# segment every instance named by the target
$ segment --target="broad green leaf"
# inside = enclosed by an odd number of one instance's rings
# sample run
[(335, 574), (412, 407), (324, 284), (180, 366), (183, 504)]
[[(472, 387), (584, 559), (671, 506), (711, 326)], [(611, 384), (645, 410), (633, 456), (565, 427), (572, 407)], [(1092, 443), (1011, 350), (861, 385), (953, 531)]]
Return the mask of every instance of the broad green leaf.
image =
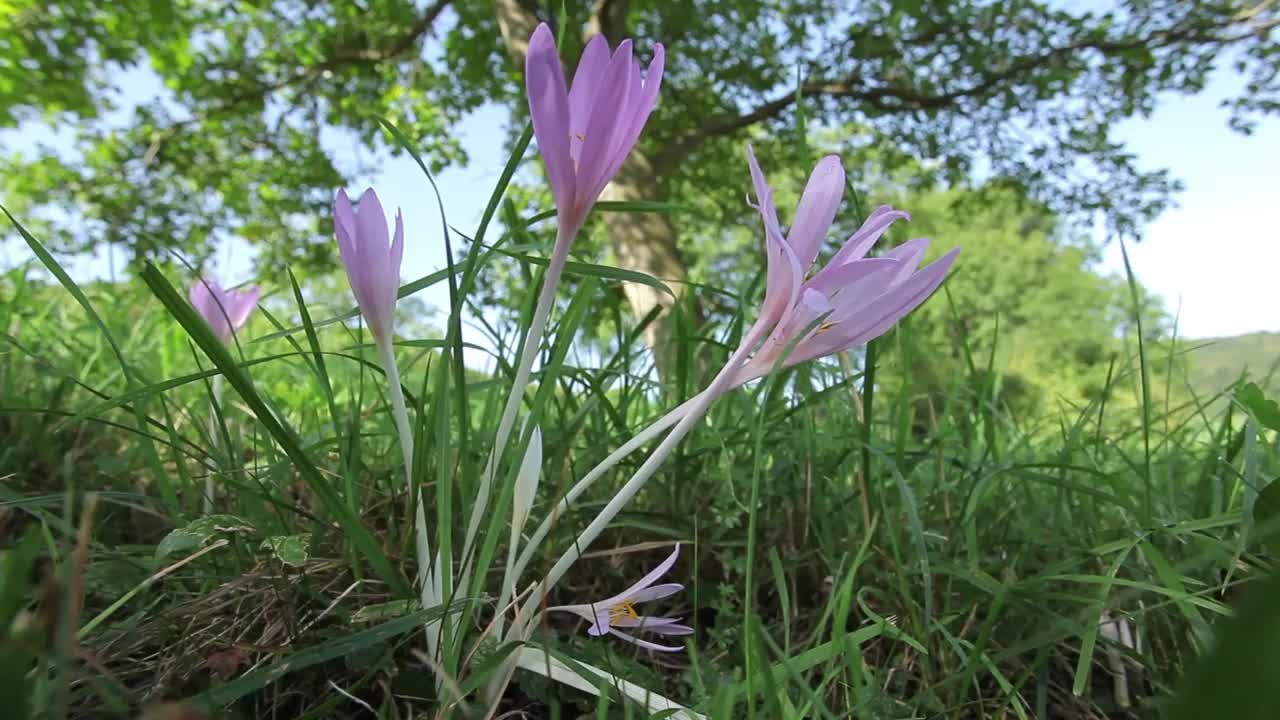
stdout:
[(262, 547), (270, 550), (273, 556), (284, 564), (296, 567), (304, 564), (310, 558), (310, 536), (306, 535), (269, 536), (262, 542)]
[(1280, 716), (1280, 685), (1276, 675), (1280, 662), (1280, 573), (1273, 573), (1271, 577), (1247, 588), (1245, 599), (1237, 616), (1222, 623), (1217, 629), (1217, 637), (1211, 649), (1197, 661), (1183, 679), (1173, 702), (1172, 720), (1205, 720), (1211, 718), (1238, 720), (1274, 720)]
[(174, 529), (164, 537), (156, 547), (155, 556), (158, 561), (177, 555), (186, 555), (203, 547), (220, 534), (250, 533), (255, 530), (249, 523), (235, 516), (224, 514), (217, 514), (197, 518), (183, 527)]
[(1273, 399), (1269, 399), (1255, 383), (1250, 382), (1237, 390), (1236, 399), (1250, 411), (1262, 426), (1275, 431), (1280, 431), (1280, 403)]

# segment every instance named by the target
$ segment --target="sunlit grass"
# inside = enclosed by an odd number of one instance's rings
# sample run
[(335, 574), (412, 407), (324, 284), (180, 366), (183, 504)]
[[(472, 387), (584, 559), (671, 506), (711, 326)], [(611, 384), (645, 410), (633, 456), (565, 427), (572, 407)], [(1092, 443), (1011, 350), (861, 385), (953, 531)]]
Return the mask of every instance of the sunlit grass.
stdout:
[[(690, 588), (682, 610), (697, 630), (686, 656), (654, 658), (554, 621), (535, 638), (719, 717), (973, 716), (1054, 717), (1120, 713), (1114, 667), (1125, 667), (1127, 700), (1136, 708), (1158, 703), (1207, 639), (1238, 585), (1257, 574), (1241, 511), (1251, 476), (1274, 472), (1274, 453), (1246, 437), (1243, 413), (1145, 404), (1132, 393), (1140, 357), (1119, 357), (1106, 401), (1041, 418), (1011, 418), (975, 378), (956, 378), (950, 395), (926, 399), (933, 412), (922, 418), (908, 388), (867, 385), (833, 363), (805, 368), (727, 396), (567, 580), (564, 597), (609, 594), (672, 541), (689, 543), (676, 572)], [(247, 715), (356, 716), (363, 701), (391, 718), (394, 698), (434, 696), (431, 671), (416, 653), (423, 617), (403, 588), (414, 567), (395, 441), (376, 364), (354, 325), (315, 323), (327, 314), (281, 292), (267, 306), (276, 324), (305, 329), (266, 340), (273, 320), (257, 319), (245, 341), (212, 364), (247, 379), (217, 407), (216, 441), (208, 437), (210, 362), (169, 313), (159, 272), (147, 276), (160, 299), (137, 284), (88, 286), (82, 298), (99, 319), (28, 267), (5, 275), (3, 311), (3, 509), (9, 539), (32, 527), (62, 576), (83, 582), (82, 637), (42, 660), (36, 706), (53, 714), (103, 707), (124, 718), (151, 701), (194, 697), (211, 705), (233, 704)], [(547, 458), (538, 507), (548, 507), (578, 474), (667, 408), (630, 367), (645, 363), (639, 347), (613, 348), (597, 367), (572, 367), (562, 352), (580, 316), (604, 290), (587, 282), (561, 318), (536, 393)], [(438, 498), (440, 480), (475, 482), (457, 469), (483, 462), (483, 433), (497, 409), (505, 384), (468, 372), (466, 431), (444, 412), (431, 377), (441, 366), (438, 347), (400, 344), (428, 498)], [(595, 699), (519, 674), (506, 707), (585, 712)], [(546, 548), (562, 547), (609, 495), (607, 487), (594, 491), (558, 521)], [(910, 324), (875, 345), (878, 368), (893, 370), (906, 354), (950, 350), (912, 347)], [(226, 523), (192, 531), (205, 474), (219, 474), (216, 510)], [(730, 344), (709, 326), (684, 348), (694, 372)], [(1123, 648), (1098, 630), (1103, 610), (1137, 627), (1138, 647)], [(455, 658), (462, 689), (479, 689), (486, 663)], [(87, 526), (87, 562), (81, 574), (68, 559)], [(488, 530), (488, 557), (504, 558), (505, 535)], [(372, 543), (339, 528), (346, 513)], [(481, 624), (493, 611), (481, 602), (470, 611)], [(863, 484), (872, 524), (863, 522)]]

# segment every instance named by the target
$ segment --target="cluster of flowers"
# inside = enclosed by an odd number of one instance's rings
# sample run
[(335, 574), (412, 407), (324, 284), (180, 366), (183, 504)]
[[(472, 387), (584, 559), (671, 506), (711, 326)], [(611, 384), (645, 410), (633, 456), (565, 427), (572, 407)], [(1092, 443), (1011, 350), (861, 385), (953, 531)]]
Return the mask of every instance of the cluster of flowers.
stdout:
[[(838, 156), (826, 156), (815, 166), (786, 230), (780, 221), (770, 188), (749, 145), (746, 154), (758, 212), (763, 222), (767, 260), (766, 292), (757, 316), (730, 359), (704, 391), (640, 433), (580, 480), (558, 503), (515, 556), (536, 487), (541, 451), (537, 433), (533, 468), (517, 477), (510, 556), (499, 599), (495, 634), (507, 641), (527, 642), (546, 594), (635, 494), (719, 395), (774, 371), (861, 345), (883, 334), (931, 295), (944, 279), (958, 253), (956, 248), (921, 268), (929, 241), (915, 238), (873, 258), (867, 254), (893, 223), (910, 218), (905, 212), (882, 205), (820, 266), (817, 261), (844, 192), (845, 176)], [(519, 410), (568, 253), (595, 202), (633, 148), (657, 102), (664, 66), (664, 48), (657, 44), (644, 77), (628, 39), (611, 52), (602, 35), (588, 42), (569, 86), (549, 27), (540, 25), (529, 42), (526, 64), (526, 87), (534, 131), (558, 213), (557, 236), (513, 384), (480, 485), (459, 566), (466, 585), (475, 535)], [(386, 370), (408, 479), (412, 483), (412, 440), (392, 348), (394, 318), (404, 240), (404, 218), (397, 212), (393, 235), (376, 192), (369, 188), (353, 206), (345, 191), (338, 191), (335, 204), (335, 235), (352, 290)], [(556, 516), (620, 459), (672, 427), (646, 461), (529, 592), (522, 607), (514, 600), (519, 577)], [(694, 632), (675, 618), (640, 616), (633, 606), (680, 592), (679, 583), (655, 584), (677, 562), (678, 546), (662, 564), (626, 591), (602, 601), (545, 608), (583, 617), (592, 636), (611, 634), (657, 652), (682, 649), (640, 639), (621, 630), (676, 636)], [(191, 288), (190, 300), (225, 342), (241, 327), (258, 299), (258, 288), (232, 293), (203, 278)], [(454, 558), (432, 557), (422, 503), (416, 509), (423, 606), (441, 604), (442, 576), (454, 572)], [(490, 698), (500, 697), (515, 666), (532, 669), (552, 663), (516, 657), (490, 688)], [(440, 640), (439, 624), (427, 626), (428, 649), (435, 654)], [(514, 610), (510, 628), (504, 635), (505, 615)]]

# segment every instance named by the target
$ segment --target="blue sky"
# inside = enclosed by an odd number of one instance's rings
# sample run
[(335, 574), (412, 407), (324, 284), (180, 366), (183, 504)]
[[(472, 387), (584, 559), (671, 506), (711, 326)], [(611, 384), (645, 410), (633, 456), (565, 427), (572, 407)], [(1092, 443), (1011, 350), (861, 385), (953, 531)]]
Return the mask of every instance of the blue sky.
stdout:
[[(1142, 243), (1129, 246), (1133, 268), (1141, 281), (1164, 298), (1170, 311), (1178, 313), (1180, 334), (1193, 337), (1215, 337), (1261, 330), (1280, 331), (1280, 304), (1272, 277), (1280, 266), (1280, 204), (1275, 166), (1280, 159), (1280, 118), (1265, 118), (1252, 136), (1237, 135), (1226, 126), (1227, 115), (1217, 104), (1238, 86), (1238, 78), (1220, 71), (1203, 94), (1193, 96), (1166, 95), (1151, 117), (1128, 121), (1117, 129), (1117, 137), (1132, 149), (1144, 168), (1168, 167), (1187, 187), (1176, 199), (1176, 205), (1147, 226)], [(499, 107), (485, 107), (460, 124), (457, 132), (472, 161), (467, 167), (446, 169), (438, 178), (450, 224), (469, 232), (475, 227), (506, 160), (501, 142), (508, 114)], [(352, 191), (375, 186), (389, 212), (402, 207), (406, 221), (406, 248), (401, 276), (408, 281), (443, 267), (444, 256), (435, 201), (417, 166), (407, 158), (385, 159), (375, 176), (361, 178)], [(218, 271), (231, 283), (249, 278), (252, 254), (242, 243), (229, 243), (219, 254)], [(131, 72), (122, 76), (121, 95), (136, 100), (158, 92), (158, 84), (141, 73)], [(352, 141), (334, 132), (322, 140), (340, 158), (367, 154)], [(0, 132), (0, 148), (16, 148), (20, 138), (55, 139), (53, 132), (24, 130)], [(11, 238), (0, 246), (0, 263), (11, 264), (30, 257), (25, 247)], [(1118, 245), (1113, 244), (1105, 251), (1101, 271), (1124, 272)], [(78, 274), (103, 271), (106, 264), (99, 257), (72, 263)], [(444, 304), (444, 288), (439, 286), (423, 293), (428, 304)], [(536, 159), (530, 152), (526, 164)]]
[[(1236, 78), (1221, 71), (1203, 94), (1192, 96), (1167, 95), (1150, 118), (1128, 120), (1117, 129), (1117, 137), (1135, 152), (1142, 168), (1169, 168), (1186, 186), (1176, 198), (1176, 205), (1147, 226), (1141, 243), (1128, 245), (1131, 263), (1140, 281), (1163, 297), (1170, 311), (1178, 314), (1180, 334), (1195, 337), (1215, 337), (1262, 330), (1280, 331), (1280, 302), (1273, 277), (1280, 268), (1280, 193), (1276, 167), (1280, 165), (1280, 119), (1267, 117), (1250, 137), (1227, 128), (1227, 114), (1218, 104), (1238, 86)], [(496, 107), (480, 112), (462, 127), (463, 141), (473, 159), (469, 168), (445, 171), (439, 179), (450, 222), (461, 228), (474, 228), (506, 158), (494, 137), (500, 137), (507, 114)], [(409, 230), (403, 277), (415, 278), (442, 267), (444, 260), (433, 203), (423, 203), (421, 173), (409, 159), (387, 161), (378, 177), (363, 179), (377, 188), (386, 205), (404, 207)], [(1119, 244), (1112, 243), (1105, 251), (1100, 271), (1124, 273)]]
[[(1280, 331), (1280, 284), (1276, 280), (1280, 255), (1280, 118), (1265, 118), (1252, 136), (1243, 136), (1226, 128), (1227, 115), (1217, 104), (1238, 85), (1236, 78), (1221, 72), (1202, 95), (1166, 98), (1150, 118), (1126, 122), (1116, 135), (1136, 153), (1145, 168), (1168, 167), (1187, 187), (1175, 198), (1178, 206), (1165, 212), (1146, 228), (1142, 243), (1129, 247), (1131, 263), (1141, 282), (1164, 297), (1170, 311), (1178, 313), (1180, 334), (1196, 337), (1216, 337), (1261, 330)], [(1104, 269), (1124, 271), (1118, 245), (1105, 251)]]

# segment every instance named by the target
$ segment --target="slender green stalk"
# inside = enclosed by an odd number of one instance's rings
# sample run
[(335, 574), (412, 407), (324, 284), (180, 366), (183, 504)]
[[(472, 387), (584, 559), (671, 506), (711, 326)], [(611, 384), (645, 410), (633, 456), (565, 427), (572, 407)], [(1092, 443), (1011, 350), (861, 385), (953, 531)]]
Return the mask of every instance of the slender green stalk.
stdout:
[(459, 587), (467, 587), (471, 569), (471, 558), (477, 533), (487, 510), (493, 483), (510, 437), (520, 403), (528, 386), (533, 363), (541, 346), (546, 325), (568, 254), (568, 250), (578, 231), (578, 227), (567, 227), (562, 225), (559, 229), (543, 284), (525, 339), (517, 367), (516, 375), (495, 435), (495, 441), (483, 472), (465, 537), (462, 556), (464, 569)]
[[(209, 412), (209, 439), (211, 452), (216, 452), (218, 443), (219, 427), (217, 406), (220, 402), (222, 391), (222, 377), (219, 373), (212, 378), (210, 391), (211, 401)], [(204, 515), (210, 515), (213, 511), (213, 498), (215, 490), (215, 471), (211, 470), (206, 476), (205, 488), (203, 496), (202, 509)], [(230, 463), (230, 457), (228, 453), (228, 460)]]
[(1149, 372), (1146, 357), (1142, 318), (1143, 309), (1135, 276), (1131, 267), (1124, 240), (1120, 239), (1120, 245), (1123, 262), (1133, 305), (1133, 316), (1135, 325), (1139, 359), (1139, 369), (1141, 384), (1141, 394), (1143, 454), (1144, 506), (1146, 516), (1145, 521), (1150, 524), (1154, 519), (1150, 428), (1151, 424), (1151, 389)]

